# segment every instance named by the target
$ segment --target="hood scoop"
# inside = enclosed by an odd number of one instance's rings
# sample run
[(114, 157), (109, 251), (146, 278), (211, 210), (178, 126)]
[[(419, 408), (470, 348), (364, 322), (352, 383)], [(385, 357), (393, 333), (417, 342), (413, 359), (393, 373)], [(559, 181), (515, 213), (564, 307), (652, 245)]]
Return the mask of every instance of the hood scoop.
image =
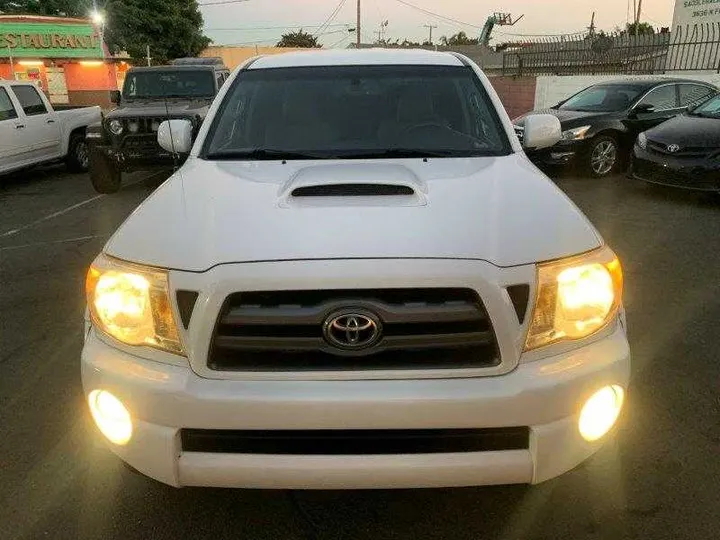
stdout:
[(356, 197), (379, 196), (410, 196), (415, 195), (415, 190), (406, 185), (363, 183), (345, 183), (341, 184), (327, 184), (299, 187), (292, 191), (292, 197)]
[(356, 206), (423, 206), (427, 204), (426, 187), (406, 166), (392, 164), (391, 163), (341, 163), (312, 166), (301, 169), (281, 188), (279, 195), (279, 207)]

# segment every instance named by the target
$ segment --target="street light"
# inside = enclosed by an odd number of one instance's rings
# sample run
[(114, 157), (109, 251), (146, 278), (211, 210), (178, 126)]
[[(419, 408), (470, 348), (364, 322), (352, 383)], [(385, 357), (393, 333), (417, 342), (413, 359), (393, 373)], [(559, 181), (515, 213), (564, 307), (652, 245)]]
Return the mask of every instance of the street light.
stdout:
[(96, 10), (93, 10), (90, 15), (93, 22), (98, 25), (102, 25), (104, 23), (105, 19), (105, 18), (104, 14)]

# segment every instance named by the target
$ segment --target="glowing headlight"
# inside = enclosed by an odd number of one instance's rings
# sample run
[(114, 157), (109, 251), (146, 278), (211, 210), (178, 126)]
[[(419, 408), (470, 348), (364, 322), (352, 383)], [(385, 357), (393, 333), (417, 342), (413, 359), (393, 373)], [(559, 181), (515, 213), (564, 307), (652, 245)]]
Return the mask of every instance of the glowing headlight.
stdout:
[(614, 425), (621, 411), (624, 399), (624, 392), (621, 386), (612, 385), (604, 387), (591, 396), (584, 405), (581, 411), (579, 419), (578, 428), (581, 435), (584, 439), (591, 442), (599, 439), (605, 435)]
[(127, 444), (131, 438), (133, 429), (131, 418), (129, 412), (119, 399), (109, 392), (102, 390), (93, 390), (88, 397), (88, 402), (91, 413), (96, 424), (105, 437), (114, 444), (121, 445)]
[(165, 350), (177, 354), (184, 354), (180, 341), (169, 298), (167, 271), (130, 264), (101, 255), (93, 262), (88, 272), (86, 283), (87, 302), (95, 327), (127, 345), (145, 345)]
[(643, 132), (638, 135), (637, 141), (637, 145), (642, 149), (646, 149), (647, 147), (647, 138), (644, 132)]
[(581, 140), (585, 138), (588, 131), (590, 130), (591, 126), (584, 126), (580, 127), (567, 130), (562, 133), (562, 139), (568, 141), (577, 140)]
[(587, 255), (540, 265), (538, 269), (538, 291), (532, 319), (524, 350), (530, 350), (553, 343), (584, 338), (606, 326), (616, 315), (622, 300), (623, 277), (620, 262), (609, 248), (603, 248)]
[(119, 120), (114, 119), (109, 122), (108, 125), (109, 130), (115, 135), (119, 135), (122, 134), (123, 130), (124, 130), (122, 122)]

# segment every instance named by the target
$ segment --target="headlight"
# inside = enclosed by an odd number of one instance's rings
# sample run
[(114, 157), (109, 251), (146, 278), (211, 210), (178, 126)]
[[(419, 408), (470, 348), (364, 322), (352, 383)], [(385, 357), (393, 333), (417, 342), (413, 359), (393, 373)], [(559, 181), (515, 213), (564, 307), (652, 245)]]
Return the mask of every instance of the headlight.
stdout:
[(603, 328), (615, 317), (622, 302), (623, 277), (620, 262), (610, 248), (602, 248), (586, 255), (539, 265), (538, 270), (538, 286), (536, 302), (525, 346), (526, 351), (554, 343), (585, 338)]
[(581, 127), (575, 128), (567, 130), (562, 133), (562, 139), (566, 141), (581, 140), (585, 138), (588, 131), (590, 130), (591, 126), (583, 126)]
[(647, 147), (647, 138), (644, 132), (638, 135), (637, 141), (637, 145), (642, 149), (646, 149)]
[(94, 323), (98, 329), (128, 345), (146, 345), (177, 354), (184, 354), (170, 303), (167, 271), (126, 263), (101, 255), (93, 263), (88, 271), (86, 283), (87, 303)]
[(118, 120), (114, 119), (109, 122), (108, 125), (109, 130), (115, 135), (119, 135), (122, 134), (124, 128), (122, 122)]

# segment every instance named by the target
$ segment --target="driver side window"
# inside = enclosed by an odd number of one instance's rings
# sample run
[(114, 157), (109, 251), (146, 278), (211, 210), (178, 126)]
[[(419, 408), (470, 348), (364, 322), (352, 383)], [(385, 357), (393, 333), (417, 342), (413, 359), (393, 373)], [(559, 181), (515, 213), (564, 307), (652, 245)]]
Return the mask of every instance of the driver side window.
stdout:
[(653, 107), (652, 111), (664, 111), (678, 108), (677, 85), (669, 84), (654, 89), (640, 101), (638, 105), (648, 105)]

